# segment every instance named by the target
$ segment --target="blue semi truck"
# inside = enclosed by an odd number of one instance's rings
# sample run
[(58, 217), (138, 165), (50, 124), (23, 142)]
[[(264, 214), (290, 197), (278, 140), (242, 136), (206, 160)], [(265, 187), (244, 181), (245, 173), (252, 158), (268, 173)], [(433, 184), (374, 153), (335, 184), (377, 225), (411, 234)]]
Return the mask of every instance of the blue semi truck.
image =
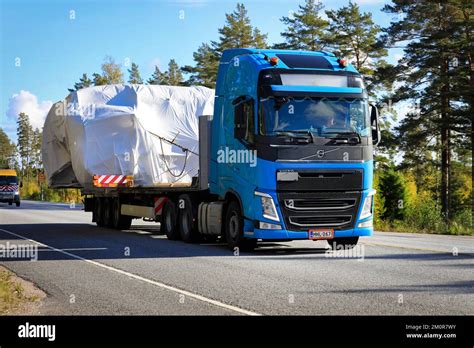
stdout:
[(257, 49), (230, 49), (223, 52), (218, 69), (214, 114), (199, 118), (199, 175), (190, 187), (162, 187), (144, 188), (131, 185), (112, 187), (95, 187), (84, 191), (85, 211), (93, 211), (93, 219), (98, 225), (124, 229), (129, 228), (133, 218), (143, 218), (161, 222), (161, 230), (169, 239), (189, 242), (222, 239), (232, 249), (254, 249), (259, 241), (285, 241), (301, 239), (328, 240), (332, 247), (353, 247), (361, 236), (370, 236), (373, 232), (373, 200), (375, 193), (373, 186), (373, 148), (380, 140), (377, 108), (369, 104), (362, 76), (346, 61), (326, 52), (315, 52)]

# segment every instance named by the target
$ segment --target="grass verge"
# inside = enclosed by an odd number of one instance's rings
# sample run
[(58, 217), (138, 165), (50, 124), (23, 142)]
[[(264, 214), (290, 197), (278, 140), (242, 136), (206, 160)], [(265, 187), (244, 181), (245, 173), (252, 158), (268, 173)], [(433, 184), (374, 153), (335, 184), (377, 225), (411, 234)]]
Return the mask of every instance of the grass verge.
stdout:
[(44, 294), (40, 290), (35, 288), (32, 284), (25, 281), (17, 277), (11, 272), (0, 266), (0, 315), (29, 314), (34, 314), (35, 310), (38, 306)]

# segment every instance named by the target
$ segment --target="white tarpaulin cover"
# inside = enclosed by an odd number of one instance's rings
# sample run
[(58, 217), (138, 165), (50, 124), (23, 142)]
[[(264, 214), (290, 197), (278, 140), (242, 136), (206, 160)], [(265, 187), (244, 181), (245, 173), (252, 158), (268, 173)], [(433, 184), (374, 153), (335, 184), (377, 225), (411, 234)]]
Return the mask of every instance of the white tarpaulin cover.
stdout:
[(189, 184), (198, 173), (199, 160), (197, 156), (160, 138), (164, 138), (198, 154), (198, 116), (213, 114), (214, 90), (203, 87), (182, 87), (151, 85), (123, 85), (119, 84), (85, 88), (72, 93), (64, 100), (53, 105), (46, 118), (43, 132), (42, 157), (48, 182), (51, 187), (88, 187), (92, 185), (93, 175), (133, 175), (135, 184), (139, 186), (155, 186), (159, 184)]

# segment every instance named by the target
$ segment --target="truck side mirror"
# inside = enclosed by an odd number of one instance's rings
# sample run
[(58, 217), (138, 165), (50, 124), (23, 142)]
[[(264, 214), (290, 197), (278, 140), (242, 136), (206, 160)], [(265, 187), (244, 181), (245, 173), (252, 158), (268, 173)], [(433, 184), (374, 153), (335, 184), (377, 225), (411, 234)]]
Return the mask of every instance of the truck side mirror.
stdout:
[(248, 136), (249, 126), (248, 128), (249, 117), (253, 112), (254, 102), (252, 98), (247, 96), (242, 96), (235, 99), (232, 103), (234, 106), (234, 137), (237, 139), (246, 139)]
[(372, 141), (374, 146), (378, 145), (381, 139), (381, 133), (379, 125), (379, 121), (378, 116), (379, 116), (377, 107), (376, 106), (371, 104), (370, 107), (370, 120), (372, 135)]

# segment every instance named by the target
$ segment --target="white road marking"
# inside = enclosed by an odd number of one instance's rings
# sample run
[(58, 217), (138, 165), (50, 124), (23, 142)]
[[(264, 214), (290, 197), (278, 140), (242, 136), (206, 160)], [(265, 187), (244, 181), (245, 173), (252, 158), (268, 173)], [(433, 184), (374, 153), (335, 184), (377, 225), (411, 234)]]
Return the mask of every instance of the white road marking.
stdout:
[(234, 306), (215, 300), (181, 289), (156, 281), (119, 269), (88, 259), (82, 257), (68, 252), (42, 243), (28, 238), (4, 229), (0, 229), (2, 231), (9, 234), (30, 242), (38, 244), (39, 246), (48, 248), (84, 262), (89, 263), (98, 267), (127, 276), (131, 278), (169, 290), (195, 299), (204, 302), (235, 312), (246, 315), (259, 316), (261, 314)]
[[(428, 248), (416, 247), (400, 245), (393, 244), (389, 244), (374, 242), (362, 242), (362, 244), (372, 246), (380, 246), (394, 248), (412, 250), (431, 252), (441, 253), (444, 254), (448, 253), (449, 254), (453, 252), (452, 249), (442, 250), (444, 249), (436, 249)], [(459, 251), (459, 254), (466, 254), (466, 252), (462, 251), (463, 252)], [(460, 249), (460, 246), (456, 248)]]

